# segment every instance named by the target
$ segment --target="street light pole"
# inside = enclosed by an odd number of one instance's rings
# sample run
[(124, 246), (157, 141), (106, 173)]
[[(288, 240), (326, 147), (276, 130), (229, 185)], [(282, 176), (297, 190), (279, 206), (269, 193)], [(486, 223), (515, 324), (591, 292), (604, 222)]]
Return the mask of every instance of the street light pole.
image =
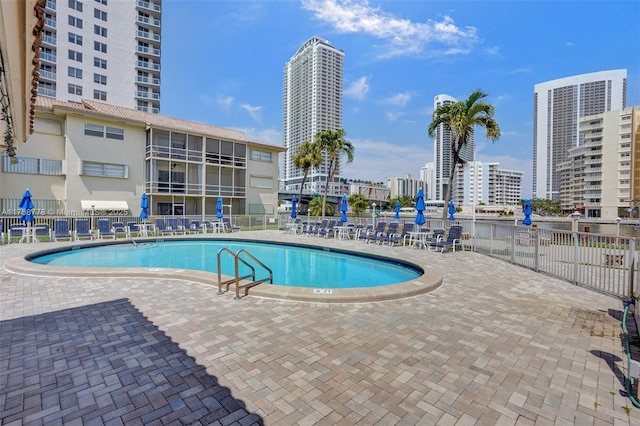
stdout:
[(375, 222), (376, 214), (376, 203), (373, 203), (372, 206), (372, 223), (374, 230), (376, 226)]

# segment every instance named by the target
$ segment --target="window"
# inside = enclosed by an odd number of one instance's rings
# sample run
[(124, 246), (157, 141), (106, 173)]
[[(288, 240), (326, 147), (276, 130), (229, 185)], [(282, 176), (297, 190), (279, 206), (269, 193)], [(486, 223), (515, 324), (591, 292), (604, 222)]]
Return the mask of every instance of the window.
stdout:
[(107, 84), (107, 76), (95, 73), (94, 74), (94, 82), (97, 83), (105, 85)]
[(250, 159), (256, 161), (272, 162), (272, 154), (271, 152), (267, 152), (255, 150), (251, 150), (251, 155)]
[(74, 0), (69, 0), (68, 4), (69, 8), (81, 12), (83, 11), (83, 5), (80, 1)]
[(107, 20), (107, 12), (95, 8), (94, 11), (94, 17), (106, 22)]
[(102, 101), (106, 101), (107, 99), (107, 93), (104, 91), (98, 90), (94, 90), (94, 99)]
[(99, 68), (106, 69), (107, 69), (107, 60), (95, 57), (94, 58), (94, 66)]
[(105, 177), (118, 178), (127, 178), (127, 166), (118, 164), (113, 164), (96, 162), (86, 161), (82, 161), (82, 175)]
[(76, 44), (81, 46), (83, 43), (83, 37), (80, 35), (75, 34), (73, 33), (69, 33), (68, 36), (68, 41), (71, 43)]
[(80, 79), (82, 79), (82, 70), (77, 68), (72, 67), (68, 67), (68, 76)]
[[(98, 125), (90, 123), (84, 123), (84, 134), (90, 136), (103, 137), (111, 139), (120, 140), (124, 140), (124, 129), (107, 126)], [(106, 91), (105, 96), (106, 98)]]
[(94, 33), (103, 37), (107, 37), (107, 29), (98, 25), (94, 25)]
[(21, 161), (18, 163), (12, 163), (10, 156), (2, 155), (2, 171), (6, 173), (34, 174), (45, 175), (62, 175), (62, 160), (56, 160), (25, 157), (20, 157)]
[(250, 186), (254, 188), (263, 188), (272, 189), (273, 187), (273, 179), (272, 177), (260, 176), (251, 176), (250, 179)]
[(99, 41), (94, 41), (94, 50), (104, 53), (107, 53), (107, 46), (105, 43), (97, 42)]
[(94, 0), (98, 3), (105, 5), (107, 5), (107, 0)]
[(68, 84), (68, 92), (69, 94), (82, 95), (82, 86), (77, 85), (73, 84)]
[(69, 50), (68, 53), (68, 57), (70, 60), (74, 60), (80, 62), (82, 62), (82, 54), (83, 53), (72, 50)]
[(69, 15), (68, 18), (68, 24), (71, 26), (76, 27), (82, 29), (83, 27), (83, 23), (82, 19)]

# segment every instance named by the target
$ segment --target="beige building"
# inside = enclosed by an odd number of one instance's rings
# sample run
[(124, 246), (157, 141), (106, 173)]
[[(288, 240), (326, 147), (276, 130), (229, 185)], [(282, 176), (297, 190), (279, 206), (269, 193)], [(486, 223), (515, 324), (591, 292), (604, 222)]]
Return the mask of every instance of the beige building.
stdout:
[(560, 194), (563, 211), (568, 212), (576, 210), (583, 212), (586, 217), (613, 219), (629, 215), (628, 208), (638, 208), (637, 204), (640, 200), (640, 186), (636, 181), (640, 169), (637, 165), (640, 140), (640, 106), (583, 117), (579, 123), (580, 136), (584, 141), (582, 145), (569, 151), (569, 161), (559, 164), (558, 171), (565, 188)]
[(78, 215), (92, 213), (107, 215), (139, 215), (141, 195), (145, 192), (149, 195), (150, 215), (215, 216), (217, 197), (223, 197), (224, 215), (275, 213), (277, 209), (278, 175), (278, 156), (284, 147), (247, 140), (242, 132), (86, 100), (76, 103), (37, 97), (34, 132), (20, 151), (16, 164), (3, 155), (0, 188), (3, 215), (12, 215), (26, 187), (31, 189), (37, 214)]

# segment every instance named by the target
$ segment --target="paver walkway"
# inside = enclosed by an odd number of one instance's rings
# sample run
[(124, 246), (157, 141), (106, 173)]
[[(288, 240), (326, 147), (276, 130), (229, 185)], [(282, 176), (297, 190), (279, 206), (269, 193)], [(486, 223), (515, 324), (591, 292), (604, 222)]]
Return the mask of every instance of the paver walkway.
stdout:
[[(324, 304), (280, 301), (248, 297), (236, 302), (231, 294), (218, 295), (215, 287), (178, 280), (152, 279), (33, 277), (0, 272), (0, 424), (171, 424), (364, 425), (383, 424), (500, 425), (566, 424), (589, 425), (640, 424), (640, 412), (623, 393), (624, 364), (620, 329), (621, 301), (475, 253), (436, 253), (348, 241), (326, 240), (269, 231), (234, 233), (233, 237), (309, 242), (423, 260), (444, 271), (444, 285), (432, 293), (402, 300), (356, 304)], [(55, 246), (47, 244), (0, 246), (0, 259), (17, 256), (37, 248)]]

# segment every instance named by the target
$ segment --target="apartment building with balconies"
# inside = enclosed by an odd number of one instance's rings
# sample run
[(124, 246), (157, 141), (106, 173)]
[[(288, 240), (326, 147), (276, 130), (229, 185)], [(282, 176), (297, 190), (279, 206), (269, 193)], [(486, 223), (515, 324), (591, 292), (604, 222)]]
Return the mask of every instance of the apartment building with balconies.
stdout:
[(40, 56), (39, 95), (72, 102), (80, 102), (83, 98), (153, 113), (160, 113), (161, 49), (161, 0), (46, 0), (45, 21)]
[(4, 211), (15, 210), (26, 187), (30, 188), (37, 209), (47, 214), (79, 214), (94, 206), (137, 215), (140, 211), (139, 204), (142, 193), (148, 193), (151, 215), (215, 216), (217, 198), (222, 196), (225, 215), (258, 214), (273, 214), (277, 211), (278, 175), (278, 155), (285, 150), (282, 146), (247, 140), (243, 132), (87, 100), (77, 104), (39, 96), (36, 103), (35, 131), (20, 151), (19, 162), (13, 163), (7, 156), (3, 156), (0, 182), (1, 206)]

